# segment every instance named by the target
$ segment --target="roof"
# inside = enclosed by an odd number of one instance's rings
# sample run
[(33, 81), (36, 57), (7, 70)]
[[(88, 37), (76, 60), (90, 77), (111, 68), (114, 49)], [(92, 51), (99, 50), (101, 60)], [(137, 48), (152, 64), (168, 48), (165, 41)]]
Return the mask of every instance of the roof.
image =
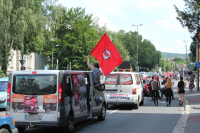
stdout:
[(118, 69), (131, 69), (131, 65), (130, 61), (123, 61), (121, 65), (119, 65)]

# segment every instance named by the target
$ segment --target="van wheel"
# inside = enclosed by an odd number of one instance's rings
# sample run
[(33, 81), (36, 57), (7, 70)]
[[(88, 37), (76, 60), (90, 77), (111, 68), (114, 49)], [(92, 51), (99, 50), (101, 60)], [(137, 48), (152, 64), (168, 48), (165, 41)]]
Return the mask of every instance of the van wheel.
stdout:
[(9, 133), (9, 131), (7, 129), (3, 128), (1, 128), (0, 131), (0, 133)]
[(134, 108), (137, 109), (139, 108), (139, 103), (135, 104), (134, 103)]
[(70, 114), (67, 121), (67, 125), (66, 126), (61, 128), (62, 132), (65, 133), (67, 132), (72, 133), (74, 129), (74, 118), (72, 114)]
[(19, 132), (24, 132), (26, 128), (27, 127), (17, 127)]
[(141, 102), (140, 101), (140, 105), (143, 105), (144, 103), (144, 95), (143, 98)]
[(103, 104), (101, 109), (101, 113), (98, 117), (98, 120), (103, 121), (105, 120), (106, 114), (106, 109), (105, 104)]

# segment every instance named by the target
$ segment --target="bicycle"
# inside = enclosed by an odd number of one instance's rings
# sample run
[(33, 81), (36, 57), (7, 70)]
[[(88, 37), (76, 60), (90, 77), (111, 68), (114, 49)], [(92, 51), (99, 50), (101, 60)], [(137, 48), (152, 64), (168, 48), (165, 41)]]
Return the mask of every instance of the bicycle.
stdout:
[(195, 87), (194, 82), (190, 82), (189, 85), (189, 91), (192, 92), (194, 87)]

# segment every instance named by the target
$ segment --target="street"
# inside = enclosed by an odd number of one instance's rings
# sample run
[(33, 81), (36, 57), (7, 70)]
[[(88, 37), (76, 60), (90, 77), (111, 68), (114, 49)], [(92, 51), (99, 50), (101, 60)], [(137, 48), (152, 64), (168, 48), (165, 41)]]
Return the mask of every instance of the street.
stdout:
[[(149, 97), (145, 97), (144, 100), (144, 105), (140, 106), (137, 110), (132, 108), (132, 107), (127, 106), (123, 106), (109, 105), (107, 112), (105, 121), (99, 121), (96, 117), (91, 119), (75, 125), (75, 133), (103, 133), (101, 132), (116, 133), (130, 132), (139, 133), (168, 133), (172, 132), (177, 122), (181, 116), (184, 112), (184, 107), (180, 107), (178, 104), (178, 96), (175, 88), (174, 93), (175, 100), (172, 100), (171, 107), (166, 107), (166, 99), (164, 96), (163, 99), (159, 101), (159, 105), (154, 107), (152, 99)], [(36, 128), (30, 128), (25, 130), (25, 133), (36, 133), (34, 132), (41, 133), (45, 132), (52, 133), (57, 132), (57, 128), (47, 127), (40, 127)], [(178, 81), (174, 80), (173, 81), (176, 87)], [(188, 92), (187, 88), (186, 90), (186, 94)], [(2, 111), (1, 114), (3, 113)]]

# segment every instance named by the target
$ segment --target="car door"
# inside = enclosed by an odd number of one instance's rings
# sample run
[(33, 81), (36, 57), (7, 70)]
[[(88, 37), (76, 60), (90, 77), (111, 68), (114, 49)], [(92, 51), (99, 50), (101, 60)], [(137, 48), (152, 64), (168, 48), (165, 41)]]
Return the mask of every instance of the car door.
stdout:
[(87, 115), (87, 98), (86, 87), (84, 75), (83, 73), (73, 73), (72, 75), (71, 73), (72, 82), (73, 80), (72, 84), (73, 88), (73, 93), (74, 97), (72, 101), (73, 101), (74, 114), (76, 118), (79, 117), (83, 117)]
[(137, 90), (137, 94), (138, 94), (140, 99), (139, 102), (142, 100), (143, 96), (142, 92), (143, 94), (143, 90), (141, 82), (139, 75), (140, 74), (134, 74), (135, 84)]

